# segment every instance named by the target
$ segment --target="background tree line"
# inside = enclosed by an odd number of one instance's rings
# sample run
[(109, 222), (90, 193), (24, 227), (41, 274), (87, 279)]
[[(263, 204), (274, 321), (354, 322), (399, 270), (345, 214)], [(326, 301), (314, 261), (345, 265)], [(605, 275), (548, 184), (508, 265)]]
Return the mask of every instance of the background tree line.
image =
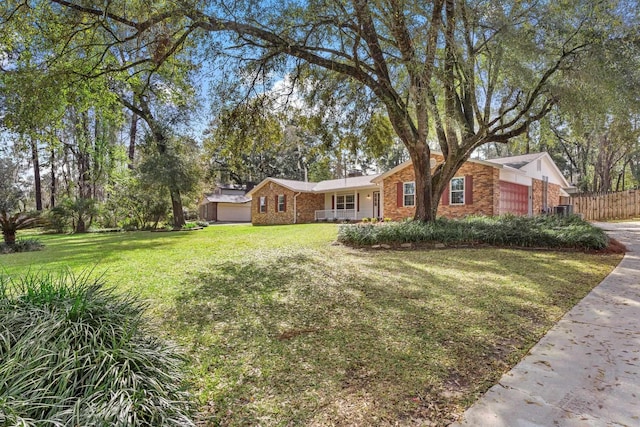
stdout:
[[(431, 219), (447, 180), (469, 156), (492, 157), (547, 150), (581, 191), (610, 191), (637, 187), (640, 171), (638, 144), (639, 74), (638, 8), (636, 2), (478, 2), (474, 1), (284, 2), (280, 8), (270, 8), (259, 2), (225, 4), (157, 3), (145, 1), (71, 2), (52, 0), (9, 0), (0, 5), (0, 98), (2, 126), (9, 143), (2, 156), (22, 178), (20, 209), (47, 209), (57, 228), (82, 231), (93, 225), (145, 228), (166, 220), (178, 227), (184, 224), (185, 205), (192, 209), (201, 192), (218, 182), (252, 186), (268, 176), (314, 181), (345, 176), (351, 169), (384, 171), (411, 157), (418, 171), (426, 170), (431, 149), (445, 153), (445, 163), (418, 177), (418, 219)], [(202, 138), (196, 118), (202, 110), (210, 111)]]

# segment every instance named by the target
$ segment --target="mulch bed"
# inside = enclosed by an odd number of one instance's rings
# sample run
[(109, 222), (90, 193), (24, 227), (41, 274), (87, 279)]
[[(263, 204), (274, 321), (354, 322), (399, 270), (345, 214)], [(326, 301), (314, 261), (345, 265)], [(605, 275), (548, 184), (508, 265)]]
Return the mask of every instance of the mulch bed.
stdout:
[(593, 253), (606, 255), (609, 254), (623, 254), (627, 252), (627, 248), (623, 244), (616, 240), (610, 238), (609, 244), (606, 248), (598, 250), (586, 251), (588, 253)]

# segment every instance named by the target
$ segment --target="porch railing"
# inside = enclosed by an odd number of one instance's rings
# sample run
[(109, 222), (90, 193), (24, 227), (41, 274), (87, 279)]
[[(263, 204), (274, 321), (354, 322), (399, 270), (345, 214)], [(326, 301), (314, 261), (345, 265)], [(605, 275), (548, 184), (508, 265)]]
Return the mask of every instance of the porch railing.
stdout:
[(335, 219), (342, 220), (357, 220), (356, 209), (337, 209), (335, 210), (315, 210), (315, 221), (324, 220), (331, 220)]

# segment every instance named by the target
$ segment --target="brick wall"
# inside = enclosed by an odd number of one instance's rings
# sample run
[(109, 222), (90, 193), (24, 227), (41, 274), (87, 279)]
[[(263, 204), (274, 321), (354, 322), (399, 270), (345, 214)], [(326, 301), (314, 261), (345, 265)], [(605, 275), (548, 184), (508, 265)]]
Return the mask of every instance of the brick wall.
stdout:
[(398, 194), (397, 191), (397, 182), (408, 182), (414, 180), (414, 173), (413, 166), (409, 164), (409, 166), (388, 177), (383, 180), (383, 193), (384, 197), (383, 204), (383, 214), (385, 218), (390, 218), (395, 221), (401, 220), (409, 217), (413, 217), (415, 213), (415, 207), (410, 207), (398, 206), (397, 201)]
[[(257, 225), (294, 224), (294, 195), (298, 193), (273, 182), (268, 182), (252, 194), (251, 211), (251, 218), (252, 224)], [(309, 222), (313, 222), (315, 218), (315, 210), (319, 210), (324, 209), (324, 199), (322, 194), (302, 193), (296, 197), (298, 223)], [(286, 195), (286, 208), (284, 212), (277, 212), (276, 195)], [(267, 205), (267, 213), (259, 213), (259, 207), (260, 197), (266, 197)]]
[[(532, 191), (533, 201), (533, 214), (536, 215), (542, 213), (543, 203), (543, 180), (533, 179)], [(560, 204), (560, 191), (561, 187), (556, 184), (548, 183), (547, 204), (550, 209)]]
[[(441, 202), (438, 208), (438, 216), (444, 216), (450, 218), (457, 218), (473, 214), (490, 215), (498, 214), (499, 208), (499, 169), (493, 167), (472, 162), (466, 162), (456, 174), (456, 178), (468, 175), (473, 175), (473, 204), (443, 206)], [(415, 216), (415, 207), (397, 206), (397, 183), (414, 181), (414, 170), (412, 164), (383, 180), (384, 196), (384, 217), (399, 220)], [(442, 157), (433, 155), (437, 161), (441, 161)]]
[(325, 210), (324, 201), (324, 194), (302, 193), (296, 199), (298, 223), (307, 223), (315, 221), (315, 210)]

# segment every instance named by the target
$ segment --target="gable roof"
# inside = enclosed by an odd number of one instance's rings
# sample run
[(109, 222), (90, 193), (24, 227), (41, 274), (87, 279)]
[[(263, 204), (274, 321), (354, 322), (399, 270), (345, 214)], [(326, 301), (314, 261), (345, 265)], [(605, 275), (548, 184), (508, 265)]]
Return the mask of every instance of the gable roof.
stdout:
[[(466, 161), (476, 163), (501, 169), (505, 168), (521, 174), (527, 175), (529, 174), (521, 169), (539, 159), (546, 158), (561, 182), (563, 188), (570, 188), (571, 186), (553, 160), (547, 152), (535, 153), (484, 160), (471, 158)], [(374, 179), (373, 182), (380, 182), (385, 178), (407, 167), (412, 164), (410, 159)], [(431, 150), (433, 154), (441, 154), (439, 151)]]
[[(274, 178), (267, 178), (267, 180), (270, 180), (284, 187), (294, 191), (311, 192), (316, 184), (317, 183), (284, 179)], [(258, 187), (262, 185), (262, 183), (257, 186)]]
[(208, 194), (203, 198), (203, 203), (229, 203), (240, 204), (250, 202), (251, 198), (247, 197), (244, 195), (239, 195), (217, 194)]
[[(411, 160), (407, 160), (399, 165), (384, 173), (378, 176), (371, 181), (376, 182), (382, 182), (383, 179), (394, 174), (399, 171), (413, 164)], [(503, 165), (497, 164), (487, 160), (478, 159), (474, 159), (470, 158), (467, 161), (497, 168), (503, 168)], [(442, 155), (440, 151), (435, 150), (431, 150), (431, 154)]]
[(314, 192), (323, 192), (340, 190), (372, 187), (376, 185), (372, 181), (380, 175), (378, 174), (374, 175), (366, 175), (354, 177), (322, 181), (321, 181), (316, 184), (314, 188)]
[(534, 153), (515, 156), (511, 156), (498, 158), (489, 159), (488, 161), (492, 163), (496, 163), (507, 166), (517, 169), (520, 169), (530, 163), (542, 157), (548, 153), (542, 152), (540, 153)]
[[(498, 158), (489, 160), (491, 162), (498, 163), (512, 168), (521, 170), (535, 161), (542, 160), (546, 160), (546, 162), (551, 168), (551, 173), (555, 175), (562, 188), (569, 188), (573, 187), (567, 180), (551, 157), (547, 152), (542, 152), (538, 153), (534, 153), (516, 156)], [(531, 170), (527, 173), (531, 176)]]
[(260, 183), (247, 193), (247, 196), (251, 196), (259, 189), (270, 182), (275, 183), (295, 192), (322, 193), (332, 191), (340, 191), (361, 188), (374, 187), (377, 185), (371, 181), (380, 175), (367, 175), (363, 176), (321, 181), (319, 182), (308, 182), (275, 178), (267, 178)]
[[(251, 197), (254, 192), (268, 183), (273, 182), (295, 192), (321, 193), (333, 191), (341, 191), (361, 188), (374, 187), (385, 178), (407, 167), (412, 164), (411, 160), (407, 160), (401, 164), (382, 174), (373, 175), (369, 175), (316, 182), (308, 182), (276, 178), (267, 178), (260, 183), (245, 195)], [(485, 160), (479, 159), (467, 159), (468, 162), (476, 163), (500, 169), (506, 168), (520, 174), (527, 174), (521, 168), (541, 158), (546, 157), (563, 183), (565, 188), (571, 187), (547, 152), (529, 154)], [(432, 154), (441, 154), (441, 153), (432, 149)]]

